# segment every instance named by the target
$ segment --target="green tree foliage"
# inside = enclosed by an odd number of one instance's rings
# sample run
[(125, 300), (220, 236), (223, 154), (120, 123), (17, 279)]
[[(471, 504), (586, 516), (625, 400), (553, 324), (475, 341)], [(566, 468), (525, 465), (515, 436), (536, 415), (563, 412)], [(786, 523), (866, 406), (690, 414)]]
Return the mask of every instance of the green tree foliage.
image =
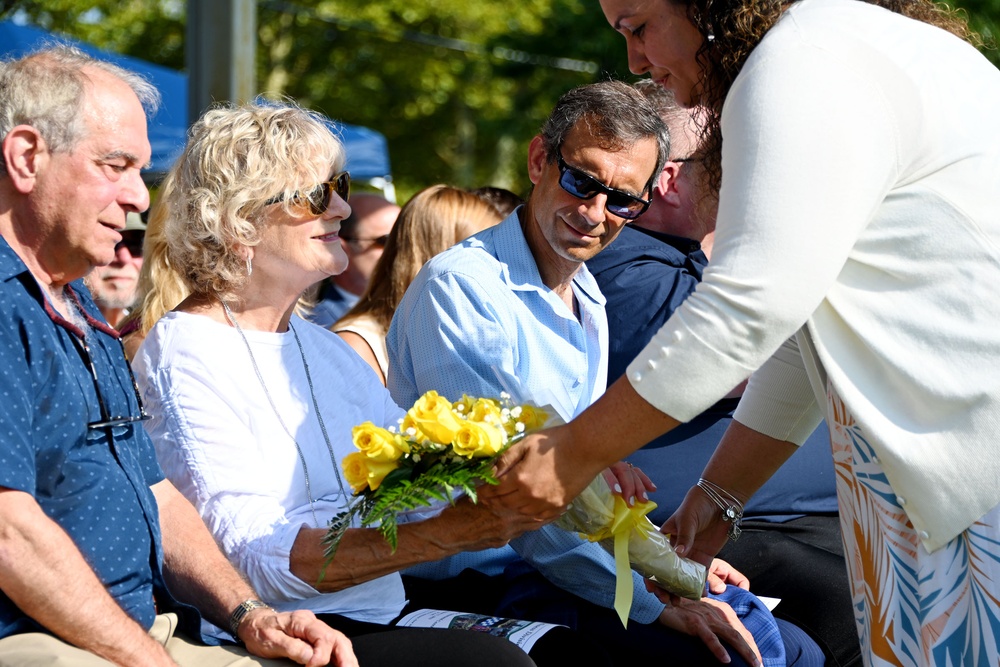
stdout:
[(982, 38), (984, 42), (983, 52), (994, 64), (1000, 66), (1000, 51), (997, 47), (1000, 42), (1000, 0), (956, 0), (952, 5), (962, 9), (967, 13), (970, 25)]
[(134, 56), (174, 69), (182, 69), (184, 65), (185, 0), (42, 0), (0, 0), (0, 19), (23, 19), (36, 26), (94, 44), (102, 49)]
[[(439, 181), (463, 186), (498, 185), (525, 194), (530, 186), (525, 177), (526, 147), (559, 96), (572, 87), (604, 78), (630, 79), (622, 39), (608, 27), (594, 0), (314, 0), (262, 0), (258, 5), (258, 86), (267, 95), (289, 97), (341, 121), (373, 127), (387, 135), (397, 187), (403, 200), (419, 188)], [(183, 70), (185, 0), (0, 0), (0, 17), (18, 16), (38, 25), (103, 47)], [(970, 24), (992, 45), (1000, 35), (1000, 0), (956, 0), (970, 15)], [(1000, 53), (995, 48), (985, 53), (1000, 64)]]
[[(352, 0), (326, 0), (306, 9), (301, 3), (265, 2), (259, 8), (261, 47), (259, 52), (262, 89), (269, 94), (286, 94), (335, 118), (376, 128), (389, 138), (396, 178), (404, 191), (439, 181), (466, 186), (494, 184), (525, 192), (528, 185), (524, 177), (527, 144), (560, 94), (571, 88), (597, 79), (603, 65), (594, 58), (618, 52), (615, 34), (607, 29), (599, 12), (583, 0), (526, 0), (519, 2), (439, 0), (385, 0), (375, 3)], [(585, 32), (597, 39), (574, 37), (573, 23), (586, 25)]]

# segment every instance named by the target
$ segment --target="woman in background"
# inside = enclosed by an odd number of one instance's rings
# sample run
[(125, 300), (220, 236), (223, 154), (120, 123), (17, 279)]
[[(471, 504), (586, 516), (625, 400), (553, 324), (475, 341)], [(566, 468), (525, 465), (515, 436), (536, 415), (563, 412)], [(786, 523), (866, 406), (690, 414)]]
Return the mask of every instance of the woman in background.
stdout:
[(395, 311), (407, 288), (427, 260), (475, 233), (499, 223), (503, 218), (490, 203), (473, 193), (445, 185), (433, 185), (417, 193), (404, 205), (390, 234), (383, 253), (376, 266), (367, 289), (358, 302), (331, 329), (343, 338), (375, 371), (385, 386), (388, 367), (385, 336)]

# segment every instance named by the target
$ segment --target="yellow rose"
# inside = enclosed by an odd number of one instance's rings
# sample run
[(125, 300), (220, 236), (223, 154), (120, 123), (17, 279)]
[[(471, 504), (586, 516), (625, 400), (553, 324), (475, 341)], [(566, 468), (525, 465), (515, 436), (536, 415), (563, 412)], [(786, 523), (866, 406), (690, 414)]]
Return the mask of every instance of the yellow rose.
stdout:
[(452, 404), (453, 410), (464, 417), (468, 416), (477, 400), (467, 394), (463, 394), (462, 398)]
[(352, 429), (353, 441), (358, 450), (371, 459), (384, 462), (397, 460), (405, 453), (409, 453), (409, 445), (399, 434), (395, 434), (368, 421)]
[(378, 461), (370, 458), (362, 452), (355, 452), (344, 457), (342, 465), (346, 478), (354, 493), (358, 494), (367, 487), (373, 491), (377, 490), (384, 479), (388, 474), (397, 468), (397, 463), (393, 461)]
[(461, 425), (459, 418), (452, 411), (452, 404), (435, 391), (427, 391), (414, 405), (408, 412), (403, 424), (404, 430), (411, 426), (417, 429), (418, 433), (434, 442), (445, 445), (452, 443)]
[(479, 457), (489, 457), (498, 453), (503, 447), (505, 439), (498, 424), (482, 423), (469, 420), (463, 423), (457, 433), (452, 443), (452, 447), (455, 453), (468, 458)]
[(542, 428), (547, 421), (549, 417), (548, 413), (534, 406), (528, 404), (520, 406), (520, 414), (515, 417), (516, 421), (524, 424), (524, 430), (528, 432)]
[(474, 402), (469, 412), (469, 418), (475, 421), (492, 423), (501, 424), (501, 408), (499, 402), (492, 399), (480, 398)]

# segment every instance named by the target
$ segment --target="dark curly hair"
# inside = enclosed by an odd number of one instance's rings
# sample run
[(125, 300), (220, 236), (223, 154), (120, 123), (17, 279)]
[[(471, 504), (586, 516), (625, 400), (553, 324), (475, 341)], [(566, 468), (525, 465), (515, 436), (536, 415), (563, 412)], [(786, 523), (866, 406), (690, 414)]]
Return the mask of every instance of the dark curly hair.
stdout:
[[(722, 140), (719, 122), (723, 103), (734, 81), (753, 50), (794, 0), (663, 0), (686, 7), (688, 16), (705, 39), (696, 55), (703, 75), (694, 94), (708, 110), (701, 132), (700, 155), (703, 161), (709, 186), (717, 192), (721, 181), (721, 148)], [(977, 46), (981, 46), (981, 40), (968, 26), (964, 12), (931, 0), (857, 0), (866, 2), (943, 29)]]

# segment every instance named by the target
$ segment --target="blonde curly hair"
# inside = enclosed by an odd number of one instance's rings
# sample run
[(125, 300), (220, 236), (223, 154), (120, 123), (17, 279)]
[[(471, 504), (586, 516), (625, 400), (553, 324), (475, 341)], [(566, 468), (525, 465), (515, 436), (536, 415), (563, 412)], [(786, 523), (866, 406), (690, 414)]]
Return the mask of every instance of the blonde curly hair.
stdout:
[(157, 204), (166, 207), (164, 226), (168, 260), (192, 293), (230, 296), (247, 284), (247, 249), (259, 243), (263, 221), (261, 213), (278, 196), (289, 215), (304, 204), (299, 193), (329, 179), (330, 174), (343, 168), (345, 150), (322, 116), (289, 102), (255, 102), (236, 106), (224, 106), (207, 111), (191, 128), (187, 145), (168, 176), (170, 185)]
[(131, 359), (142, 341), (160, 318), (175, 307), (190, 294), (190, 289), (170, 261), (165, 231), (168, 209), (163, 203), (175, 189), (173, 174), (169, 174), (159, 186), (157, 198), (151, 209), (143, 240), (143, 261), (138, 278), (134, 306), (118, 327), (123, 334), (127, 355)]

